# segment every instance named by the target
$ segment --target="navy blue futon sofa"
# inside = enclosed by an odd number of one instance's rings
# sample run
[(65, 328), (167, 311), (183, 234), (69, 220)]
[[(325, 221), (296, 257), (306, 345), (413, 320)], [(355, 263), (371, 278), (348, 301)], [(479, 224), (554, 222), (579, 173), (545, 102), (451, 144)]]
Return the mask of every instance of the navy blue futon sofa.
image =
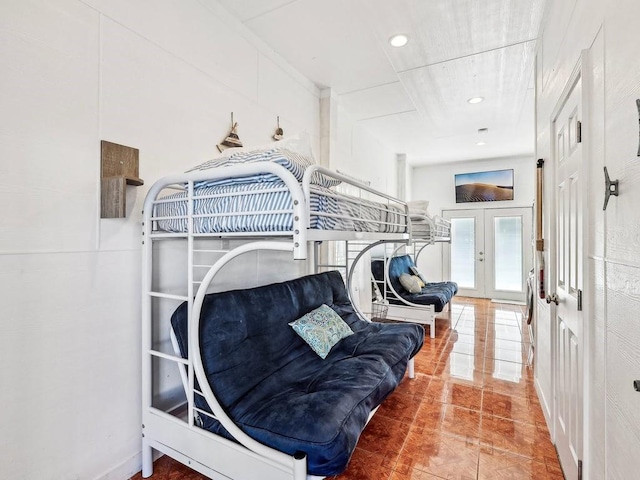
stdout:
[[(201, 317), (200, 341), (204, 367), (213, 392), (234, 422), (246, 433), (262, 443), (289, 454), (301, 451), (307, 454), (308, 475), (335, 476), (345, 469), (371, 412), (394, 390), (403, 378), (408, 362), (423, 347), (424, 327), (414, 324), (384, 324), (367, 322), (357, 316), (349, 299), (341, 275), (334, 271), (256, 288), (211, 294), (204, 299)], [(288, 324), (318, 307), (325, 303), (341, 316), (355, 333), (339, 341), (323, 360), (294, 331)], [(176, 309), (171, 320), (183, 356), (187, 355), (187, 303)], [(219, 435), (232, 438), (216, 420), (202, 415), (203, 427)], [(196, 406), (210, 411), (203, 398), (196, 396)]]
[[(405, 300), (412, 303), (422, 305), (433, 305), (435, 308), (435, 312), (441, 312), (449, 301), (454, 297), (458, 290), (458, 285), (454, 282), (449, 281), (443, 282), (427, 282), (420, 292), (416, 293), (411, 293), (401, 286), (399, 279), (402, 274), (413, 274), (411, 269), (416, 267), (412, 258), (408, 255), (399, 255), (389, 259), (389, 279), (395, 291)], [(383, 282), (385, 277), (384, 270), (384, 260), (372, 260), (371, 265), (372, 274), (376, 280)], [(397, 299), (391, 290), (387, 288), (387, 298), (391, 304), (402, 304), (401, 300)]]

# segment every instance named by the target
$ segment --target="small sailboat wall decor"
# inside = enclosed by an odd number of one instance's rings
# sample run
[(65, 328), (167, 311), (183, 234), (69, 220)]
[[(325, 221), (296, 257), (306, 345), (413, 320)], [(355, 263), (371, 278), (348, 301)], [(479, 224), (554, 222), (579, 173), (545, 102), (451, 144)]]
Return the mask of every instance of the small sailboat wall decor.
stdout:
[(279, 120), (279, 115), (277, 118), (277, 128), (272, 138), (277, 141), (281, 141), (284, 136), (284, 133), (282, 128), (280, 127)]
[(231, 114), (231, 124), (232, 126), (230, 131), (226, 138), (219, 144), (217, 146), (218, 150), (221, 152), (228, 148), (232, 148), (243, 147), (243, 145), (239, 138), (237, 133), (238, 123), (233, 120), (233, 111)]

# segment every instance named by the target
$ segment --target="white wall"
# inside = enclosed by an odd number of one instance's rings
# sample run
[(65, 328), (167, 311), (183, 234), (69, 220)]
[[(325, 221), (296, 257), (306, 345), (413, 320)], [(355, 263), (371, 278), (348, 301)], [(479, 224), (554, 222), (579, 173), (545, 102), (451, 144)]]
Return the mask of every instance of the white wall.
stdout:
[[(640, 423), (639, 394), (633, 390), (633, 379), (640, 379), (640, 323), (637, 316), (640, 310), (640, 191), (636, 186), (640, 177), (640, 160), (636, 155), (638, 147), (638, 115), (635, 100), (640, 97), (640, 60), (637, 49), (640, 38), (637, 21), (640, 16), (640, 3), (633, 0), (614, 0), (606, 3), (595, 0), (574, 0), (570, 2), (548, 2), (542, 41), (538, 50), (536, 87), (537, 95), (537, 156), (551, 159), (551, 116), (583, 49), (590, 49), (583, 82), (587, 87), (584, 94), (586, 109), (583, 120), (583, 135), (587, 146), (586, 153), (588, 190), (585, 213), (587, 226), (585, 248), (587, 279), (585, 283), (586, 311), (585, 324), (585, 441), (583, 454), (585, 479), (635, 479), (640, 468)], [(538, 320), (536, 380), (543, 396), (549, 400), (548, 408), (553, 409), (553, 395), (551, 373), (553, 340), (549, 307), (539, 300), (537, 307)], [(612, 197), (606, 212), (602, 211), (604, 180), (602, 169), (606, 164), (612, 179), (620, 179), (620, 197)], [(544, 238), (551, 239), (553, 214), (545, 217)], [(553, 197), (547, 188), (544, 205), (546, 212), (553, 212)], [(545, 167), (545, 185), (551, 185), (553, 164), (549, 162)]]
[[(411, 200), (429, 200), (428, 210), (430, 215), (442, 215), (443, 210), (462, 209), (475, 209), (521, 207), (531, 206), (535, 196), (535, 160), (531, 157), (516, 157), (512, 158), (487, 159), (449, 164), (441, 164), (418, 167), (414, 167), (411, 177)], [(456, 203), (454, 174), (495, 170), (514, 169), (514, 200), (510, 201), (467, 203)], [(435, 244), (424, 249), (419, 258), (419, 268), (427, 277), (428, 281), (439, 281), (448, 280), (443, 277), (443, 244)]]
[[(140, 211), (146, 190), (158, 177), (184, 170), (215, 155), (218, 144), (228, 132), (231, 110), (239, 124), (239, 136), (246, 146), (268, 142), (276, 127), (276, 115), (286, 135), (305, 130), (313, 136), (315, 151), (319, 146), (319, 93), (316, 87), (288, 66), (210, 0), (157, 1), (96, 0), (25, 0), (0, 3), (0, 210), (0, 286), (3, 307), (1, 345), (3, 367), (0, 378), (0, 478), (22, 479), (43, 478), (129, 478), (140, 466)], [(140, 175), (145, 181), (144, 187), (128, 187), (127, 219), (99, 220), (99, 141), (103, 139), (140, 148)]]
[(338, 104), (337, 113), (337, 125), (335, 151), (331, 163), (331, 169), (339, 170), (352, 176), (370, 182), (372, 187), (395, 196), (397, 187), (396, 180), (396, 152), (389, 147), (382, 138), (378, 138), (358, 122), (353, 119), (348, 111)]

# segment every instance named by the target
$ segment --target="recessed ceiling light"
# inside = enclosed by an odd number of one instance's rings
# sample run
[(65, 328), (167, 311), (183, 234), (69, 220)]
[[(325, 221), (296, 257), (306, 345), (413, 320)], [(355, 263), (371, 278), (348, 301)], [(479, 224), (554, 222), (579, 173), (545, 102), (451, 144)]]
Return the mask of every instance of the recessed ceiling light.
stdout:
[(478, 146), (482, 146), (486, 145), (486, 142), (482, 141), (480, 141), (475, 144)]
[(403, 34), (398, 34), (389, 38), (389, 43), (394, 47), (401, 47), (405, 46), (408, 42), (409, 39), (407, 35)]
[(482, 102), (484, 99), (484, 97), (473, 97), (467, 100), (467, 102), (471, 104), (476, 104)]

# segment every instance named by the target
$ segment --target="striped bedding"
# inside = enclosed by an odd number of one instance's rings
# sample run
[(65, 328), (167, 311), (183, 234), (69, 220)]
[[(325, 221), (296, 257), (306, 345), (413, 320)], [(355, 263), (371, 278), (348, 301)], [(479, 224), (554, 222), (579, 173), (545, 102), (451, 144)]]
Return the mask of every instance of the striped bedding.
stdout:
[[(275, 232), (290, 232), (293, 228), (291, 196), (283, 181), (275, 174), (262, 173), (243, 177), (227, 177), (220, 179), (200, 181), (194, 185), (194, 233)], [(314, 229), (389, 233), (404, 232), (404, 228), (386, 223), (403, 224), (402, 211), (395, 207), (351, 197), (336, 199), (330, 187), (337, 185), (340, 181), (316, 172), (311, 180), (310, 211), (310, 228)], [(207, 161), (188, 171), (218, 170), (240, 164), (264, 162), (277, 163), (293, 174), (300, 183), (306, 169), (315, 163), (311, 158), (285, 148), (276, 147), (271, 149), (238, 152), (228, 156)], [(158, 218), (156, 228), (169, 232), (186, 232), (188, 228), (186, 216), (188, 212), (186, 193), (179, 193), (165, 197), (155, 206), (154, 217)], [(328, 214), (336, 216), (322, 216)]]
[[(293, 228), (291, 195), (282, 181), (267, 181), (263, 180), (257, 183), (235, 183), (226, 181), (221, 184), (213, 185), (205, 184), (194, 189), (194, 218), (193, 233), (265, 232), (291, 231)], [(397, 207), (351, 197), (341, 198), (334, 198), (335, 192), (319, 185), (313, 185), (310, 197), (310, 229), (393, 233), (404, 232), (404, 228), (386, 223), (403, 224), (402, 211)], [(162, 198), (162, 202), (155, 206), (154, 217), (161, 217), (157, 222), (157, 228), (169, 232), (187, 232), (187, 202), (186, 193), (179, 193)], [(322, 216), (323, 214), (339, 215), (337, 217)]]
[(430, 238), (433, 234), (431, 226), (425, 222), (421, 223), (412, 221), (412, 235), (417, 238)]

